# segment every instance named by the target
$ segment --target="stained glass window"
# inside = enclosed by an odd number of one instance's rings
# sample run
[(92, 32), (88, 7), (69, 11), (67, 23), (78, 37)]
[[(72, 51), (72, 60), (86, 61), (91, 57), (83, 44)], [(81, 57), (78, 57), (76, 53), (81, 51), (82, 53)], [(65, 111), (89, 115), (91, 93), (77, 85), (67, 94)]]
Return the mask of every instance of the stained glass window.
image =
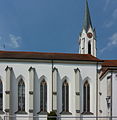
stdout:
[(47, 110), (47, 84), (45, 80), (42, 80), (41, 84), (40, 82), (40, 110), (44, 112), (48, 111)]
[(87, 80), (84, 84), (84, 99), (83, 97), (84, 101), (84, 112), (90, 112), (90, 86)]
[(67, 81), (66, 79), (63, 83), (62, 88), (62, 107), (63, 111), (68, 112), (69, 112), (69, 86), (67, 82)]
[(18, 111), (25, 111), (25, 85), (23, 80), (21, 79), (18, 84)]

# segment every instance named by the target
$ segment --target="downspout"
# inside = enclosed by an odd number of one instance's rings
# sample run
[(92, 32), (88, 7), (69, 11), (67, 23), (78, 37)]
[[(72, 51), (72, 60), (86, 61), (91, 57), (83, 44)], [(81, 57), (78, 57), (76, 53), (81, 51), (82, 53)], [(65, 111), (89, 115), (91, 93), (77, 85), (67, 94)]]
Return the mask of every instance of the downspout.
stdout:
[(96, 120), (98, 120), (98, 63), (97, 61), (96, 70), (97, 71), (96, 78)]
[(111, 118), (110, 119), (112, 120), (112, 96), (113, 95), (112, 92), (113, 94), (112, 89), (113, 84), (112, 86), (113, 80), (112, 82), (113, 78), (112, 80), (113, 74), (112, 70), (111, 72), (111, 105), (110, 116)]
[(53, 110), (53, 59), (52, 61), (52, 112)]

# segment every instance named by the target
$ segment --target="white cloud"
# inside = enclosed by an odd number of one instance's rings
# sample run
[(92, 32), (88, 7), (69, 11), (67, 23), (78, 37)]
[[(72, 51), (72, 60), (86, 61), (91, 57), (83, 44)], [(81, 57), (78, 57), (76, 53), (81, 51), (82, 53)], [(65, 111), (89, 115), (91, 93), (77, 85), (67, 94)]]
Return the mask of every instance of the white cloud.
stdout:
[(115, 20), (117, 17), (117, 7), (113, 12), (113, 14), (112, 15)]
[(109, 21), (111, 22), (105, 23), (105, 27), (108, 28), (110, 28), (114, 23), (114, 21)]
[(2, 36), (0, 36), (0, 50), (4, 50), (4, 44)]
[(108, 23), (105, 23), (105, 27), (108, 28), (110, 28), (113, 24), (114, 26), (115, 21), (116, 23), (117, 17), (117, 8), (113, 11), (111, 19)]
[(22, 38), (20, 36), (12, 35), (14, 34), (9, 34), (9, 35), (4, 38), (5, 37), (0, 36), (0, 44), (1, 42), (0, 46), (0, 50), (4, 50), (8, 48), (19, 48), (20, 46), (20, 45)]
[(105, 7), (104, 6), (104, 10), (105, 12), (108, 7), (110, 2), (110, 1), (111, 0), (106, 0)]
[(117, 33), (114, 33), (109, 39), (112, 41), (108, 43), (110, 44), (108, 45), (117, 45)]
[(117, 33), (114, 33), (110, 38), (109, 36), (109, 41), (105, 47), (100, 50), (101, 54), (102, 53), (110, 47), (116, 46), (117, 44)]
[(12, 34), (9, 34), (9, 43), (7, 43), (8, 46), (12, 48), (19, 48), (20, 47), (20, 43), (22, 39), (20, 36), (16, 36)]

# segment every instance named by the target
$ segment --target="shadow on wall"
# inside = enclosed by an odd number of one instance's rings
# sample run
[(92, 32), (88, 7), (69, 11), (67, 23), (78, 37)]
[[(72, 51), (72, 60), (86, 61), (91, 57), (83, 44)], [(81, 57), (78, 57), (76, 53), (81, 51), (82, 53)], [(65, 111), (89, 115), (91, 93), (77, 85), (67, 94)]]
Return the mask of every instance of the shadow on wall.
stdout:
[(1, 116), (0, 115), (0, 120), (3, 120)]

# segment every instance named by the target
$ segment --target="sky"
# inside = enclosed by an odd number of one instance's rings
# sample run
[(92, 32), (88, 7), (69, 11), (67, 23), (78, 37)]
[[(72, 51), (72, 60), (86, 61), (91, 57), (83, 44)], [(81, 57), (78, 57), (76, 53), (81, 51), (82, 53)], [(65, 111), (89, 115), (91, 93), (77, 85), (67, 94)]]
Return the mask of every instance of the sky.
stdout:
[[(84, 16), (85, 0), (0, 0), (0, 50), (25, 51), (50, 52), (74, 53), (78, 53), (78, 43), (79, 33), (81, 32), (83, 21)], [(101, 59), (117, 59), (117, 4), (117, 0), (88, 0), (93, 27), (96, 28), (97, 38), (97, 57)]]

